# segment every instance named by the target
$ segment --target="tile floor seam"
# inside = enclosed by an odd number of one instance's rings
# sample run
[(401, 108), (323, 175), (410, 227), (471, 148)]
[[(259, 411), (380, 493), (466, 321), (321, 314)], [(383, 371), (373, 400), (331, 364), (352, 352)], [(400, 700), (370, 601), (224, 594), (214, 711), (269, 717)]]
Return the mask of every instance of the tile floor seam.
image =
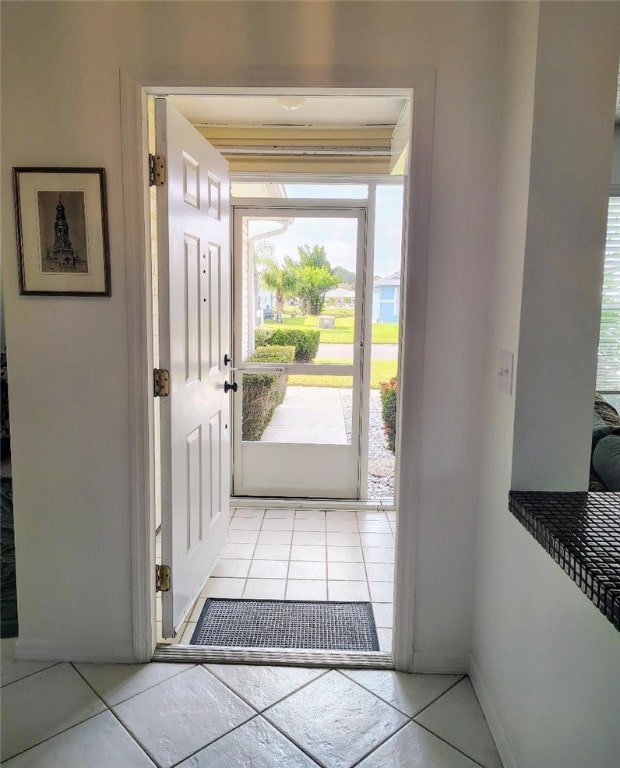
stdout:
[(459, 676), (459, 679), (455, 680), (451, 685), (434, 699), (413, 715), (412, 714), (412, 719), (421, 715), (423, 712), (449, 692), (466, 679), (468, 679), (468, 675), (464, 674)]
[[(410, 720), (412, 720), (441, 698), (468, 676), (462, 675), (459, 679), (455, 681), (446, 689), (436, 696), (433, 700), (426, 704), (418, 711), (415, 714), (411, 715), (401, 709), (395, 704), (389, 701), (379, 694), (366, 686), (361, 682), (355, 678), (351, 677), (341, 670), (338, 670), (347, 678), (378, 698), (385, 703), (388, 704), (404, 715)], [(421, 724), (416, 722), (417, 726)], [(406, 673), (409, 674), (416, 674), (414, 673)]]
[[(407, 718), (405, 722), (394, 731), (388, 735), (373, 747), (370, 751), (366, 753), (358, 760), (356, 760), (346, 766), (343, 766), (343, 768), (353, 768), (360, 762), (371, 754), (377, 749), (385, 743), (393, 736), (399, 731), (408, 725), (412, 720), (406, 716)], [(345, 679), (347, 682), (351, 682), (359, 685), (359, 683), (343, 674), (342, 670), (338, 668), (333, 668), (325, 671), (326, 673), (331, 672), (335, 672)], [(273, 723), (272, 720), (268, 720), (272, 725), (297, 746), (301, 749), (303, 749), (292, 736), (287, 734), (283, 731), (278, 728), (277, 724)], [(331, 768), (331, 766), (325, 763), (317, 756), (310, 754), (310, 757), (316, 762), (323, 768)], [(403, 714), (392, 705), (382, 700), (380, 701), (395, 710), (399, 712), (399, 714)], [(305, 685), (301, 687), (303, 688), (320, 679), (321, 676), (309, 682)], [(373, 692), (363, 689), (375, 698), (379, 699), (380, 698)], [(289, 696), (293, 695), (292, 692)], [(269, 719), (266, 716), (265, 719)], [(274, 704), (272, 707), (276, 706)], [(265, 713), (262, 714), (265, 716)], [(360, 687), (364, 687), (360, 685)], [(302, 689), (300, 688), (298, 691)], [(285, 699), (289, 697), (287, 696)]]
[(284, 738), (295, 746), (317, 766), (321, 766), (321, 768), (329, 768), (329, 766), (325, 766), (319, 759), (309, 752), (307, 748), (298, 743), (290, 736), (283, 731), (274, 723), (264, 716), (264, 712), (258, 716), (261, 717), (270, 725)]
[[(257, 716), (261, 714), (261, 710), (249, 701), (241, 694), (231, 687), (231, 686), (228, 682), (217, 675), (217, 673), (206, 667), (212, 662), (204, 662), (199, 664), (205, 671), (211, 675), (234, 695), (239, 698), (253, 710)], [(236, 728), (240, 727), (240, 723)]]
[(292, 743), (314, 762), (314, 763), (322, 768), (332, 768), (325, 763), (317, 756), (309, 752), (307, 748), (302, 745), (291, 735), (287, 734), (275, 723), (267, 716), (268, 709), (262, 713), (262, 717), (285, 738)]
[(0, 690), (3, 691), (16, 683), (18, 683), (28, 678), (46, 671), (61, 664), (66, 662), (59, 661), (49, 664), (51, 665), (27, 674), (17, 679), (4, 684), (0, 686)]
[[(80, 672), (75, 666), (75, 663), (70, 664), (85, 683), (101, 701), (105, 707), (105, 710), (109, 711), (114, 718), (137, 746), (153, 763), (158, 768), (162, 768), (161, 764), (154, 757), (129, 729), (127, 725), (123, 722), (114, 710), (113, 706), (109, 706), (98, 693), (90, 683)], [(171, 677), (177, 677), (181, 672)], [(151, 688), (157, 687), (160, 683), (155, 686), (151, 686)], [(126, 701), (134, 697), (129, 697)]]
[[(128, 701), (138, 695), (156, 687), (166, 680), (170, 680), (196, 666), (202, 666), (198, 663), (187, 662), (178, 664), (184, 668), (166, 678), (155, 683), (123, 699), (116, 702), (112, 705), (108, 705), (103, 698), (95, 689), (78, 669), (76, 667), (76, 672), (81, 676), (84, 681), (103, 702), (108, 708), (115, 706)], [(79, 664), (83, 662), (75, 662)], [(71, 665), (75, 668), (74, 664)]]
[(481, 768), (489, 768), (486, 766), (477, 759), (465, 752), (464, 752), (462, 748), (456, 746), (447, 740), (445, 737), (441, 736), (426, 726), (412, 718), (410, 722), (414, 722), (419, 727), (431, 734), (470, 760)]
[(388, 741), (394, 737), (400, 732), (406, 728), (411, 722), (411, 720), (408, 720), (400, 726), (393, 732), (384, 738), (381, 742), (374, 746), (371, 750), (366, 753), (358, 760), (351, 764), (348, 768), (354, 768), (373, 754), (379, 749), (385, 745)]
[(108, 708), (112, 715), (129, 737), (144, 754), (153, 764), (157, 768), (165, 768), (149, 751), (142, 743), (132, 732), (130, 729), (122, 720), (112, 707)]
[(38, 742), (32, 744), (25, 749), (22, 750), (11, 755), (1, 762), (0, 765), (2, 765), (18, 756), (47, 742), (62, 734), (67, 732), (80, 725), (102, 714), (109, 709), (106, 704), (104, 712), (103, 710), (87, 717), (80, 721), (69, 726)]
[(199, 754), (199, 753), (217, 743), (217, 742), (233, 733), (240, 728), (245, 725), (260, 717), (260, 713), (255, 713), (252, 717), (236, 726), (232, 729), (222, 734), (212, 741), (202, 746), (190, 754), (182, 758), (177, 762), (172, 764), (167, 768), (175, 768)]
[[(190, 757), (190, 755), (185, 756), (172, 765), (168, 766), (164, 765), (153, 756), (146, 747), (131, 730), (120, 718), (115, 711), (113, 707), (109, 708), (113, 715), (119, 722), (131, 737), (152, 761), (158, 768), (173, 768), (173, 766), (177, 766)], [(249, 707), (256, 713), (239, 723), (221, 736), (227, 735), (254, 718), (257, 714), (255, 707)], [(222, 682), (217, 677), (204, 668), (204, 664), (195, 664), (191, 667), (200, 667), (218, 682)], [(201, 751), (222, 737), (218, 737), (202, 745), (197, 751)], [(234, 691), (231, 691), (236, 697), (243, 701)], [(175, 674), (171, 679), (181, 676)], [(165, 683), (167, 681), (161, 681), (158, 685)], [(191, 754), (197, 754), (195, 752)]]
[[(263, 715), (265, 711), (278, 704), (299, 691), (323, 677), (332, 670), (328, 668), (322, 669), (321, 673), (301, 685), (270, 704), (266, 707), (262, 709), (257, 708), (255, 704), (250, 703), (244, 696), (237, 691), (227, 682), (218, 676), (217, 673), (211, 670), (207, 670), (211, 674), (220, 682), (224, 685), (234, 694), (240, 698), (257, 712), (258, 715)], [(211, 662), (205, 662), (199, 665), (205, 667)], [(266, 666), (264, 665), (243, 665), (246, 666)]]

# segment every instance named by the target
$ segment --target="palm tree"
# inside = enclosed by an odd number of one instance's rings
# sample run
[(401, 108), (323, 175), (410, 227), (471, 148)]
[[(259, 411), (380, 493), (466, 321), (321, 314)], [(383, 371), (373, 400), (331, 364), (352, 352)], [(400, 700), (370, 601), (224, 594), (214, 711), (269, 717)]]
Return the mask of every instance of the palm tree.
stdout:
[(299, 262), (296, 266), (298, 278), (298, 294), (302, 301), (303, 312), (308, 311), (312, 315), (319, 315), (322, 310), (325, 299), (325, 293), (338, 285), (339, 280), (333, 273), (323, 246), (315, 245), (311, 248), (307, 245), (298, 247)]
[(283, 266), (273, 259), (267, 258), (260, 261), (262, 268), (260, 275), (260, 279), (264, 287), (268, 290), (274, 292), (276, 304), (276, 323), (282, 323), (283, 304), (285, 298), (289, 298), (295, 296), (297, 292), (297, 274), (287, 263)]

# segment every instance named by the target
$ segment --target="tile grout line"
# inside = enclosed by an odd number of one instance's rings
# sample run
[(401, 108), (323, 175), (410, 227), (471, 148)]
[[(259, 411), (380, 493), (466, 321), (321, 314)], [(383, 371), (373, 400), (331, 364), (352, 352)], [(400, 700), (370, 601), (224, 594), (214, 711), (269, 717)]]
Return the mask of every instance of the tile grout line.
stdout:
[[(403, 730), (409, 725), (411, 721), (409, 720), (400, 726), (393, 732), (387, 736), (381, 741), (377, 744), (369, 751), (367, 752), (358, 760), (351, 764), (350, 768), (354, 768), (359, 765), (363, 761), (373, 754), (387, 743), (391, 739)], [(430, 765), (429, 768), (433, 768)]]
[(383, 699), (373, 692), (369, 690), (355, 680), (349, 677), (340, 670), (335, 670), (338, 672), (348, 681), (357, 685), (367, 692), (387, 705), (407, 718), (406, 722), (405, 722), (394, 731), (383, 739), (351, 765), (349, 768), (353, 768), (358, 765), (369, 756), (381, 747), (394, 736), (403, 729), (411, 722), (411, 718), (391, 704)]
[[(262, 715), (269, 709), (280, 703), (294, 694), (300, 691), (304, 688), (320, 679), (332, 670), (328, 668), (315, 668), (321, 672), (319, 674), (283, 696), (263, 709), (258, 708), (252, 704), (233, 688), (230, 683), (219, 677), (217, 673), (209, 669), (206, 670), (211, 674), (229, 690), (254, 709), (258, 715)], [(213, 662), (206, 662), (199, 665), (205, 667)], [(254, 665), (224, 665), (227, 666), (256, 666)], [(271, 666), (269, 665), (257, 665), (260, 666)], [(280, 669), (287, 667), (279, 667)]]
[[(406, 712), (400, 709), (394, 704), (390, 702), (362, 683), (348, 675), (346, 671), (339, 670), (347, 679), (355, 683), (382, 701), (400, 712), (410, 720), (412, 720), (441, 698), (468, 676), (462, 674), (459, 679), (454, 682), (444, 691), (433, 699), (413, 715), (410, 715)], [(403, 673), (406, 674), (417, 674), (415, 673)], [(354, 671), (361, 671), (359, 670), (351, 670)], [(393, 671), (399, 673), (395, 670), (391, 670)]]
[(260, 717), (260, 714), (255, 712), (252, 716), (240, 723), (235, 727), (203, 745), (193, 752), (183, 757), (178, 761), (172, 764), (167, 768), (175, 768), (190, 759), (194, 757), (204, 750), (212, 746), (222, 739), (234, 732), (245, 725)]
[[(0, 687), (0, 691), (3, 691), (11, 686), (37, 674), (47, 671), (47, 670), (66, 662), (59, 661), (57, 662), (53, 662), (48, 666), (36, 671), (27, 674), (17, 679), (10, 682), (4, 684)], [(13, 663), (22, 663), (20, 662), (16, 662), (14, 658), (12, 658)], [(31, 663), (29, 662), (22, 662), (25, 663)]]
[(442, 693), (421, 709), (414, 715), (413, 714), (412, 719), (420, 715), (436, 702), (450, 691), (452, 690), (464, 680), (468, 677), (466, 674), (462, 674), (458, 680), (457, 680), (451, 685)]
[(474, 763), (481, 768), (489, 768), (478, 760), (465, 752), (460, 748), (451, 743), (441, 736), (422, 724), (412, 719), (411, 722), (413, 722), (419, 727), (426, 731), (440, 740), (449, 746), (453, 749), (461, 754), (466, 757)]
[(374, 696), (408, 718), (404, 724), (365, 754), (356, 762), (352, 764), (351, 768), (355, 767), (381, 747), (388, 741), (407, 726), (412, 723), (421, 728), (442, 741), (453, 749), (469, 759), (481, 768), (489, 768), (482, 763), (427, 727), (415, 720), (421, 713), (444, 696), (450, 691), (467, 678), (467, 675), (461, 675), (459, 680), (456, 681), (413, 716), (408, 715), (397, 707), (386, 700), (357, 681), (351, 678), (340, 670), (336, 670), (348, 680), (355, 683)]
[[(128, 701), (133, 698), (139, 695), (155, 688), (162, 683), (172, 679), (190, 670), (190, 669), (199, 665), (198, 663), (186, 662), (174, 662), (174, 664), (183, 667), (183, 668), (166, 678), (143, 689), (138, 692), (119, 701), (112, 705), (108, 705), (103, 698), (94, 688), (79, 670), (76, 667), (76, 671), (86, 683), (106, 705), (110, 709)], [(155, 663), (163, 663), (161, 662), (147, 662), (148, 664)]]
[[(245, 703), (253, 709), (256, 714), (250, 718), (203, 747), (184, 759), (188, 759), (206, 747), (217, 742), (218, 740), (231, 733), (252, 720), (261, 717), (284, 738), (295, 746), (315, 763), (325, 768), (329, 768), (323, 764), (304, 747), (296, 742), (292, 737), (284, 732), (280, 727), (265, 716), (266, 712), (293, 695), (315, 682), (329, 673), (333, 669), (322, 669), (320, 673), (297, 688), (283, 696), (263, 709), (259, 709), (231, 686), (228, 682), (219, 677), (216, 672), (206, 668), (209, 663), (199, 664), (226, 688)], [(172, 768), (180, 763), (176, 763)]]
[[(67, 663), (94, 694), (99, 701), (103, 704), (104, 710), (89, 716), (72, 725), (57, 732), (50, 736), (39, 741), (16, 753), (7, 757), (1, 764), (3, 764), (45, 743), (69, 731), (78, 726), (91, 720), (107, 711), (111, 713), (116, 719), (118, 719), (111, 709), (97, 692), (92, 687), (75, 666), (74, 662), (60, 662), (51, 666), (58, 666), (63, 663)], [(132, 734), (130, 734), (132, 741), (136, 741)], [(143, 747), (138, 743), (139, 748)], [(124, 730), (128, 729), (123, 726)], [(150, 757), (147, 752), (147, 757)]]
[[(85, 683), (102, 702), (106, 708), (132, 740), (137, 746), (153, 763), (156, 767), (161, 768), (161, 764), (159, 762), (138, 739), (124, 722), (120, 718), (114, 710), (112, 706), (108, 706), (107, 704), (88, 681), (72, 663), (75, 670)], [(146, 690), (150, 690), (160, 684), (159, 682), (158, 684)], [(171, 677), (176, 677), (183, 672), (181, 672)], [(126, 701), (136, 696), (123, 700)], [(196, 666), (191, 664), (190, 668)]]
[(53, 739), (58, 736), (63, 734), (82, 724), (87, 722), (102, 714), (106, 711), (112, 711), (106, 706), (104, 711), (95, 713), (78, 722), (46, 738), (45, 738), (18, 752), (5, 758), (0, 764), (3, 765), (7, 762)]

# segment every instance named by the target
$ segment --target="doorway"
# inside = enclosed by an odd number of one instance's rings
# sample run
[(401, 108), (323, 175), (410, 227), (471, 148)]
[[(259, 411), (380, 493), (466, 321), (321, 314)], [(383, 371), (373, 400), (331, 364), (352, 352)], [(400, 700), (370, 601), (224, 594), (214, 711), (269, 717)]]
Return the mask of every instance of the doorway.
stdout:
[[(288, 198), (256, 206), (235, 205), (233, 218), (234, 284), (233, 314), (235, 326), (234, 353), (234, 378), (240, 390), (233, 402), (233, 496), (359, 499), (362, 383), (366, 260), (366, 204), (363, 200), (346, 204), (332, 200), (303, 201)], [(325, 360), (327, 345), (320, 343), (322, 331), (339, 331), (335, 324), (337, 307), (324, 307), (329, 290), (340, 286), (332, 265), (330, 245), (335, 237), (354, 266), (354, 285), (345, 315), (350, 343), (343, 345), (351, 360)]]

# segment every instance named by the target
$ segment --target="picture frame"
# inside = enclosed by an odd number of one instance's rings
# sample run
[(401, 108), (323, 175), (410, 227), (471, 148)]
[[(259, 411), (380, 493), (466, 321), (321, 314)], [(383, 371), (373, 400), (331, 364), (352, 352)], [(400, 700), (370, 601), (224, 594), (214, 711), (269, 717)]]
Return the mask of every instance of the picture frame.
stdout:
[(110, 296), (111, 292), (106, 197), (105, 169), (99, 168), (40, 167), (14, 167), (13, 175), (20, 295)]

